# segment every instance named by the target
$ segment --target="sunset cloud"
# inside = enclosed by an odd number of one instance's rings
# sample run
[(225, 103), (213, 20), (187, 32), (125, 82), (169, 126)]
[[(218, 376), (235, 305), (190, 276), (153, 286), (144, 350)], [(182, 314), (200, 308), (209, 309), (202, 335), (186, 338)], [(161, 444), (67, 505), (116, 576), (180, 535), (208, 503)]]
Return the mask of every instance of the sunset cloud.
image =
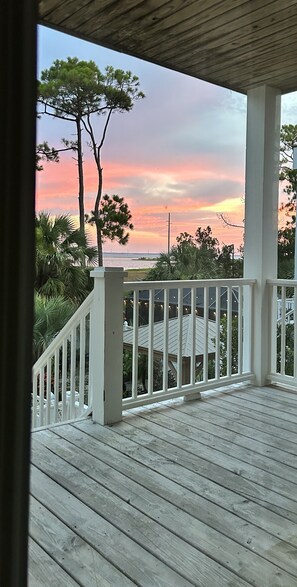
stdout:
[[(211, 225), (214, 234), (221, 242), (242, 244), (242, 229), (226, 226), (218, 216), (222, 213), (233, 223), (241, 225), (244, 217), (244, 197), (246, 101), (244, 96), (199, 80), (106, 49), (39, 26), (39, 48), (38, 71), (50, 66), (55, 59), (65, 59), (69, 56), (95, 61), (102, 70), (107, 65), (130, 70), (139, 77), (146, 99), (138, 101), (131, 112), (114, 115), (111, 120), (102, 155), (104, 179), (104, 192), (124, 196), (131, 210), (135, 227), (126, 250), (158, 252), (167, 248), (168, 214), (171, 213), (171, 241), (173, 245), (179, 233), (185, 231), (194, 234), (198, 226)], [(68, 213), (76, 217), (78, 212), (76, 163), (71, 153), (62, 153), (59, 164), (44, 164), (44, 171), (37, 174), (37, 209), (57, 213)], [(38, 122), (38, 142), (46, 140), (53, 146), (61, 146), (61, 137), (73, 139), (75, 128), (71, 123), (43, 116)], [(84, 147), (85, 191), (85, 209), (88, 213), (93, 207), (97, 181), (97, 173), (87, 142)], [(296, 106), (294, 97), (283, 97), (283, 122), (294, 122)], [(94, 121), (98, 138), (102, 129), (102, 120), (99, 115)], [(120, 250), (119, 246), (108, 244), (108, 250)]]
[[(172, 216), (172, 239), (182, 231), (195, 232), (198, 225), (208, 224), (215, 225), (220, 231), (221, 227), (217, 222), (217, 213), (222, 211), (235, 212), (242, 204), (240, 196), (243, 190), (243, 182), (238, 178), (227, 175), (223, 169), (202, 166), (188, 162), (186, 166), (181, 165), (165, 165), (156, 169), (143, 165), (133, 165), (128, 163), (111, 161), (104, 165), (104, 192), (117, 193), (124, 196), (132, 212), (135, 229), (131, 238), (131, 244), (137, 248), (143, 237), (147, 250), (150, 239), (152, 250), (156, 246), (162, 249), (167, 232), (166, 224), (169, 211)], [(58, 213), (67, 212), (73, 215), (77, 214), (77, 175), (75, 163), (70, 158), (66, 158), (58, 164), (49, 163), (44, 166), (44, 171), (38, 174), (37, 183), (37, 209), (54, 210)], [(91, 160), (86, 160), (85, 165), (85, 209), (87, 213), (93, 208), (97, 182), (96, 170)]]

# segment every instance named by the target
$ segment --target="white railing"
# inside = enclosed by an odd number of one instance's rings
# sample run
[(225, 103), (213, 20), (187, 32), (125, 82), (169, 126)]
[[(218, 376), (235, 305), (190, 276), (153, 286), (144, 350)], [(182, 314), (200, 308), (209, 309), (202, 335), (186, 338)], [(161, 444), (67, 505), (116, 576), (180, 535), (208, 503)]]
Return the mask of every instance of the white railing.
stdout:
[(89, 382), (90, 318), (93, 295), (93, 291), (83, 303), (33, 366), (32, 417), (32, 427), (34, 428), (80, 417), (89, 411), (91, 404)]
[(191, 395), (205, 390), (252, 379), (251, 350), (253, 290), (255, 280), (241, 279), (218, 280), (145, 282), (124, 283), (124, 289), (130, 292), (125, 301), (124, 348), (124, 362), (130, 363), (131, 383), (126, 382), (123, 403), (124, 409), (175, 397)]
[(196, 397), (200, 392), (253, 379), (252, 344), (253, 286), (256, 280), (244, 279), (123, 283), (123, 269), (102, 268), (91, 272), (94, 279), (94, 290), (33, 366), (32, 423), (33, 428), (79, 418), (92, 412), (94, 420), (103, 424), (111, 424), (120, 420), (123, 409), (181, 396)]
[(289, 280), (268, 280), (271, 322), (270, 325), (270, 351), (271, 359), (270, 372), (267, 379), (272, 383), (276, 383), (297, 388), (297, 341), (296, 330), (297, 332), (296, 317), (297, 281)]

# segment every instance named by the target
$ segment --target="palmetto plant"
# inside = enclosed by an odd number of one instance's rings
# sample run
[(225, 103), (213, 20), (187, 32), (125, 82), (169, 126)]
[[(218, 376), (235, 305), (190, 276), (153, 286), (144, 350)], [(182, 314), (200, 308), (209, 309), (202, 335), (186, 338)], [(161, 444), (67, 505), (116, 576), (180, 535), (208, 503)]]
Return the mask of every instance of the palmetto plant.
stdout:
[(49, 299), (36, 293), (35, 298), (35, 316), (33, 336), (33, 361), (35, 362), (51, 342), (57, 334), (64, 326), (73, 314), (75, 312), (76, 306), (74, 302), (65, 299), (61, 296), (56, 296)]
[(48, 298), (55, 296), (60, 296), (80, 303), (89, 292), (89, 272), (85, 265), (93, 265), (96, 260), (96, 248), (89, 246), (87, 238), (80, 230), (76, 228), (73, 219), (68, 215), (58, 215), (52, 218), (48, 212), (40, 212), (36, 217), (36, 267), (35, 288), (38, 293)]

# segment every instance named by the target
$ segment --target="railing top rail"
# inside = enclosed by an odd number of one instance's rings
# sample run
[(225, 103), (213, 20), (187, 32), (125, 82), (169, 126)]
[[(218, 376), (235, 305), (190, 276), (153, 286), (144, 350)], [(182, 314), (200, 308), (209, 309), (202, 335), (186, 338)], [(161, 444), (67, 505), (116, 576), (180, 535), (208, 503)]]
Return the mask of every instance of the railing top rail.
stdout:
[(267, 282), (268, 285), (282, 286), (293, 287), (297, 287), (297, 280), (289, 279), (268, 279)]
[(124, 282), (124, 286), (125, 290), (129, 290), (133, 289), (137, 290), (162, 289), (171, 289), (181, 287), (191, 288), (192, 287), (221, 287), (240, 286), (238, 285), (245, 286), (253, 285), (256, 283), (256, 279), (237, 278), (233, 278), (231, 279), (223, 279), (183, 280), (161, 281), (144, 281), (128, 282)]
[(93, 297), (93, 290), (76, 311), (60, 332), (57, 335), (36, 362), (33, 366), (33, 374), (40, 369), (52, 355), (56, 348), (58, 346), (62, 343), (64, 338), (67, 334), (71, 332), (72, 328), (77, 324), (81, 316), (88, 312), (91, 306), (92, 301)]

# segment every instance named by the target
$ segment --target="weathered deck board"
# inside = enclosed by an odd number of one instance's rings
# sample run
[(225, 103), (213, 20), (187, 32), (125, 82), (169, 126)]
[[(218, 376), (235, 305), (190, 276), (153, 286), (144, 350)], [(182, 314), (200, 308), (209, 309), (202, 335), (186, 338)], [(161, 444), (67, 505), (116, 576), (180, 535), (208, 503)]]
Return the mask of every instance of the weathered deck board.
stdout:
[[(86, 422), (82, 422), (76, 425), (85, 430), (88, 425), (88, 431), (93, 435), (122, 453), (127, 454), (132, 458), (143, 463), (148, 467), (156, 467), (159, 472), (165, 476), (173, 475), (176, 482), (182, 485), (186, 479), (191, 490), (197, 487), (197, 474), (239, 494), (246, 499), (252, 499), (258, 503), (263, 504), (271, 510), (297, 523), (297, 503), (291, 499), (282, 495), (267, 487), (255, 482), (253, 471), (248, 475), (244, 475), (244, 468), (228, 469), (192, 454), (185, 450), (150, 435), (125, 423), (119, 425), (111, 430), (93, 426)], [(225, 456), (225, 465), (228, 465), (228, 460)], [(201, 456), (205, 452), (201, 450)]]
[(296, 431), (297, 433), (297, 427), (295, 423), (280, 419), (276, 416), (272, 416), (263, 411), (254, 410), (252, 401), (249, 405), (243, 403), (240, 399), (233, 397), (229, 394), (223, 395), (221, 394), (217, 397), (209, 398), (201, 402), (201, 408), (211, 412), (231, 419), (236, 422), (244, 422), (247, 417), (248, 421), (253, 423), (252, 427), (258, 430), (263, 431), (261, 430), (269, 431), (281, 438), (289, 440), (289, 442), (297, 442)]
[[(114, 493), (110, 492), (91, 478), (61, 459), (44, 447), (36, 447), (39, 462), (43, 460), (42, 467), (49, 476), (58, 475), (59, 484), (76, 496), (79, 492), (80, 502), (84, 505), (89, 504), (94, 513), (94, 518), (98, 514), (107, 520), (116, 528), (135, 541), (135, 545), (130, 547), (133, 561), (134, 552), (137, 544), (145, 549), (165, 563), (178, 574), (186, 580), (184, 584), (193, 584), (220, 585), (224, 582), (232, 581), (232, 574), (191, 545), (189, 540), (183, 541), (175, 533), (174, 518), (170, 525), (173, 531), (169, 531), (162, 521), (158, 522), (147, 516), (134, 507), (125, 499), (119, 499)], [(232, 557), (234, 566), (236, 566), (238, 558), (230, 552), (224, 551), (218, 539), (214, 545), (205, 533), (204, 540), (209, 542), (209, 555), (214, 557), (216, 548), (222, 551), (221, 557)], [(40, 495), (43, 489), (36, 485), (36, 494)], [(128, 547), (125, 547), (125, 555), (128, 556)], [(182, 522), (185, 530), (187, 522)], [(269, 568), (271, 576), (274, 569)], [(90, 464), (91, 471), (95, 465)], [(78, 525), (77, 533), (81, 531)], [(158, 517), (162, 517), (160, 510)], [(33, 459), (35, 448), (33, 446)], [(248, 567), (247, 572), (252, 573)], [(195, 535), (197, 541), (199, 536)], [(142, 556), (146, 556), (145, 551)], [(249, 564), (253, 564), (250, 559)]]
[(28, 583), (28, 587), (78, 587), (78, 583), (74, 581), (68, 573), (48, 555), (46, 551), (41, 548), (34, 540), (30, 539), (29, 542), (29, 562)]
[[(297, 575), (297, 548), (292, 546), (246, 522), (240, 522), (236, 515), (231, 514), (213, 505), (209, 511), (209, 502), (197, 495), (194, 509), (193, 499), (188, 502), (188, 514), (184, 510), (185, 492), (175, 494), (175, 499), (163, 499), (155, 483), (153, 492), (104, 464), (89, 454), (59, 437), (54, 438), (54, 433), (51, 439), (49, 431), (44, 438), (45, 444), (50, 446), (51, 451), (62, 456), (67, 462), (71, 462), (79, 471), (83, 470), (93, 479), (129, 503), (135, 508), (161, 524), (194, 546), (209, 554), (219, 562), (225, 563), (226, 555), (229, 559), (230, 569), (235, 569), (248, 580), (254, 580), (257, 576), (259, 563), (262, 568), (262, 572), (268, 575), (274, 570), (264, 561), (260, 562), (255, 552), (259, 553), (266, 559), (273, 563), (277, 562), (284, 570), (290, 570), (293, 574)], [(230, 538), (234, 539), (237, 543), (231, 543)], [(36, 455), (39, 460), (44, 455)], [(287, 562), (289, 552), (291, 561)], [(51, 466), (57, 466), (51, 460)], [(100, 446), (100, 453), (105, 448)]]
[[(235, 443), (252, 449), (261, 454), (266, 454), (277, 460), (280, 454), (281, 462), (288, 457), (282, 453), (288, 453), (297, 457), (297, 431), (295, 437), (296, 442), (281, 438), (275, 434), (275, 427), (265, 425), (265, 430), (259, 430), (253, 426), (255, 420), (242, 416), (239, 421), (234, 419), (232, 416), (228, 417), (222, 415), (222, 410), (217, 412), (207, 410), (205, 404), (201, 410), (201, 405), (207, 403), (203, 401), (189, 405), (185, 403), (173, 404), (171, 411), (161, 406), (157, 409), (166, 416), (191, 425), (196, 427), (201, 430), (206, 430), (216, 436), (230, 440)], [(297, 460), (295, 457), (294, 466), (297, 466)], [(186, 419), (190, 417), (189, 421)], [(292, 432), (292, 439), (294, 437)]]
[[(258, 466), (251, 464), (248, 452), (245, 461), (241, 453), (241, 458), (223, 452), (218, 448), (204, 444), (190, 438), (174, 432), (157, 424), (152, 421), (148, 421), (144, 418), (133, 418), (129, 424), (125, 423), (121, 424), (121, 428), (128, 437), (133, 438), (135, 435), (134, 427), (138, 432), (139, 442), (150, 445), (155, 444), (166, 448), (173, 456), (175, 455), (180, 458), (181, 464), (185, 455), (189, 464), (192, 463), (198, 470), (201, 465), (205, 466), (216, 465), (237, 475), (253, 481), (259, 485), (267, 489), (273, 487), (274, 491), (283, 496), (295, 501), (297, 509), (297, 485), (292, 479), (288, 480), (289, 475), (294, 478), (294, 470), (289, 469), (284, 464), (284, 475), (282, 479), (281, 474), (281, 466), (279, 467), (278, 475), (268, 470), (271, 465), (271, 470), (279, 464), (274, 462), (274, 466), (265, 459), (258, 459), (256, 454), (254, 458)], [(130, 425), (133, 430), (128, 430)], [(234, 452), (240, 452), (235, 448)], [(264, 468), (261, 468), (259, 460)]]
[(196, 414), (196, 418), (193, 418), (188, 415), (179, 412), (178, 416), (172, 419), (172, 412), (161, 413), (156, 410), (147, 414), (143, 413), (142, 417), (163, 427), (194, 441), (214, 448), (228, 455), (230, 455), (276, 475), (289, 480), (296, 482), (297, 459), (295, 455), (285, 454), (282, 450), (275, 448), (272, 450), (262, 442), (255, 441), (252, 439), (242, 440), (242, 436), (228, 431), (226, 432), (214, 429), (211, 424), (204, 424), (199, 421), (199, 410)]
[[(257, 587), (297, 587), (297, 465), (294, 457), (297, 443), (291, 448), (290, 437), (272, 435), (277, 410), (281, 411), (281, 425), (277, 430), (283, 431), (284, 417), (288, 412), (292, 426), (297, 414), (297, 400), (273, 390), (262, 391), (250, 389), (186, 404), (176, 401), (127, 414), (123, 422), (107, 429), (86, 420), (36, 432), (32, 434), (31, 519), (30, 531), (32, 539), (29, 587), (37, 587), (39, 573), (58, 578), (55, 584), (83, 587), (141, 585), (145, 587), (157, 586), (242, 587), (249, 585)], [(272, 393), (275, 406), (270, 414), (265, 413), (266, 403)], [(263, 433), (260, 426), (262, 415), (268, 422)], [(237, 406), (244, 421), (241, 432), (241, 419), (235, 417)], [(251, 414), (253, 391), (255, 396), (255, 405)], [(254, 411), (258, 416), (254, 429)]]
[[(62, 567), (73, 577), (75, 577), (79, 584), (86, 584), (91, 587), (97, 587), (98, 583), (103, 587), (130, 587), (134, 584), (130, 581), (102, 556), (84, 540), (78, 536), (76, 532), (63, 523), (57, 516), (34, 498), (31, 498), (30, 511), (30, 533), (38, 542), (42, 546), (43, 550), (49, 553), (53, 560), (57, 562)], [(33, 483), (35, 483), (35, 474), (33, 473), (34, 478)], [(40, 587), (44, 583), (38, 583)]]
[[(54, 431), (61, 437), (71, 442), (75, 447), (83, 449), (88, 453), (97, 457), (100, 455), (100, 462), (107, 464), (110, 472), (110, 462), (112, 467), (131, 479), (196, 517), (203, 520), (207, 523), (211, 520), (218, 526), (222, 511), (228, 530), (228, 536), (231, 529), (228, 525), (229, 519), (232, 524), (232, 529), (234, 536), (240, 536), (243, 541), (248, 541), (248, 525), (245, 525), (246, 533), (241, 535), (241, 520), (253, 523), (257, 520), (257, 525), (277, 537), (297, 546), (296, 525), (255, 502), (245, 499), (240, 492), (236, 493), (202, 476), (187, 470), (183, 470), (183, 476), (180, 475), (180, 466), (170, 462), (170, 467), (163, 468), (165, 460), (144, 448), (137, 452), (134, 459), (130, 450), (127, 456), (93, 437), (72, 426), (64, 426)], [(237, 516), (237, 523), (226, 515), (226, 511), (233, 513)], [(97, 428), (88, 425), (89, 433), (93, 435)], [(65, 450), (61, 444), (60, 450)], [(105, 472), (105, 467), (101, 465)]]
[[(39, 500), (66, 525), (73, 529), (80, 540), (82, 539), (87, 542), (118, 569), (122, 569), (123, 573), (138, 585), (150, 585), (166, 587), (170, 585), (187, 587), (191, 584), (160, 561), (144, 548), (140, 546), (95, 512), (92, 507), (92, 499), (90, 499), (90, 506), (86, 506), (79, 498), (74, 496), (59, 484), (33, 466), (32, 473), (32, 493), (38, 495)], [(82, 585), (88, 586), (88, 579), (87, 574)], [(85, 569), (85, 562), (82, 555), (81, 564)], [(110, 584), (113, 585), (111, 576)], [(98, 580), (100, 586), (100, 576)], [(84, 492), (84, 486), (81, 491)]]
[[(278, 423), (277, 427), (284, 427), (289, 424), (297, 425), (297, 414), (293, 407), (285, 409), (286, 405), (280, 401), (277, 408), (275, 402), (270, 402), (269, 398), (265, 399), (264, 392), (262, 398), (255, 396), (254, 400), (252, 396), (252, 390), (240, 394), (240, 392), (220, 394), (221, 399), (240, 408), (251, 410), (253, 417), (261, 418), (262, 415), (268, 416), (276, 419)], [(213, 402), (219, 401), (219, 398), (212, 397)]]

